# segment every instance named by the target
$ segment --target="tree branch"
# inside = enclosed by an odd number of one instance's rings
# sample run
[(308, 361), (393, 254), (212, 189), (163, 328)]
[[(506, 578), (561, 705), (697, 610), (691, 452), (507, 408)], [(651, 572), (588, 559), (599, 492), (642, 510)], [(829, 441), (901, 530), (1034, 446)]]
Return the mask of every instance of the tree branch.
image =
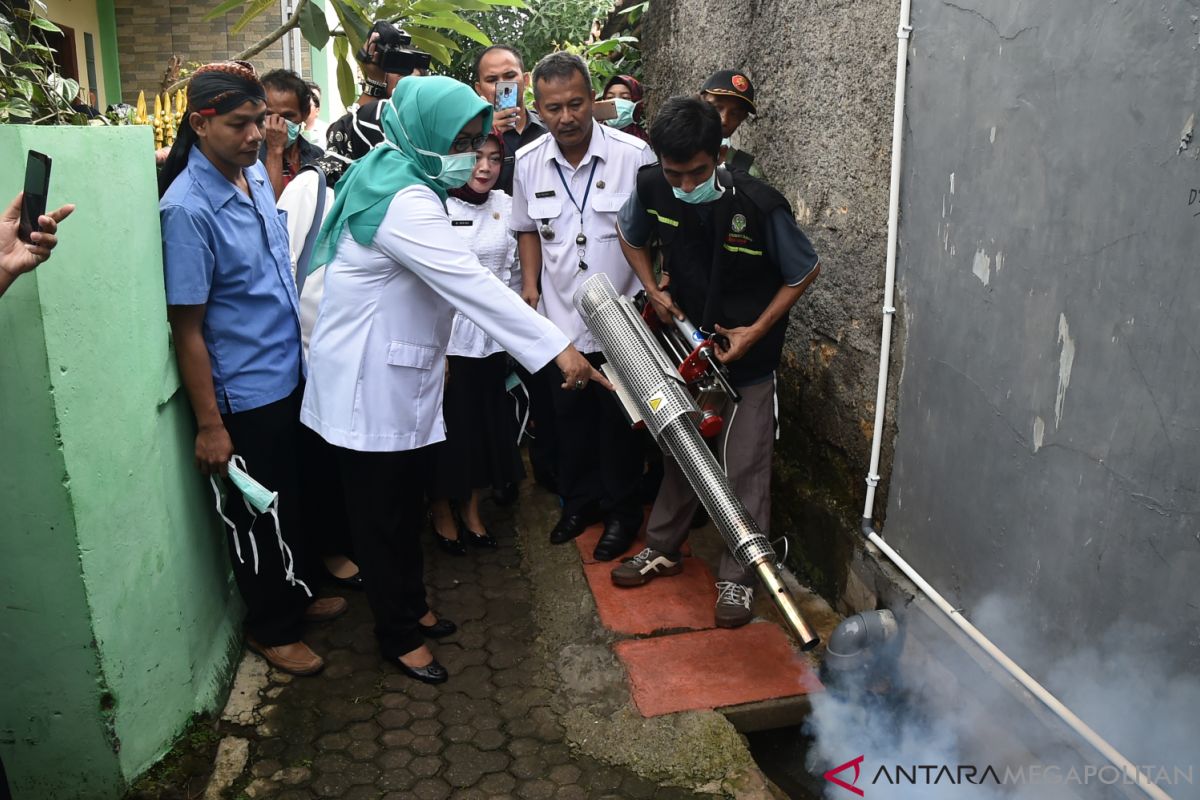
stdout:
[[(298, 28), (301, 13), (310, 0), (299, 0), (291, 16), (283, 24), (266, 36), (245, 50), (233, 56), (229, 60), (247, 60), (255, 56), (279, 40), (290, 31)], [(179, 80), (167, 89), (167, 94), (172, 94), (187, 85), (190, 77)]]

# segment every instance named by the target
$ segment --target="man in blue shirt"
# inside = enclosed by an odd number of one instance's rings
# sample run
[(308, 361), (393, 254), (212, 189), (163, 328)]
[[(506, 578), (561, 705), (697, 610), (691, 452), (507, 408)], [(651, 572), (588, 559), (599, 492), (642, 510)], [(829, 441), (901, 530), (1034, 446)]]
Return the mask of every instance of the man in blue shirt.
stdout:
[(237, 584), (247, 607), (248, 644), (277, 668), (296, 674), (313, 674), (324, 664), (301, 640), (301, 623), (334, 617), (346, 610), (345, 600), (333, 597), (309, 603), (307, 585), (295, 573), (300, 564), (298, 466), (299, 409), (303, 383), (297, 295), (291, 273), (285, 222), (276, 208), (272, 189), (258, 156), (266, 107), (263, 89), (250, 65), (238, 61), (202, 66), (189, 83), (188, 114), (160, 176), (160, 204), (168, 312), (179, 369), (197, 421), (195, 461), (205, 476), (229, 475), (231, 458), (267, 490), (278, 493), (275, 539), (230, 484), (222, 517), (231, 531), (232, 564)]

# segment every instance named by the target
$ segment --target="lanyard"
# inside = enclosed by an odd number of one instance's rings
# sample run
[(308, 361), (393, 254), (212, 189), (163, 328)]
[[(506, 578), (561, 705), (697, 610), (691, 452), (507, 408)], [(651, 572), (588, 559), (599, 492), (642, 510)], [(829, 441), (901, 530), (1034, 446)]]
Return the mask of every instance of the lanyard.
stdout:
[(584, 258), (587, 239), (583, 229), (584, 212), (594, 176), (599, 161), (599, 157), (594, 157), (593, 163), (587, 181), (582, 203), (577, 203), (563, 174), (560, 166), (556, 160), (554, 165), (566, 192), (572, 203), (580, 213), (580, 231), (576, 238), (578, 260), (578, 269), (582, 272), (587, 270), (588, 266)]
[(599, 162), (599, 157), (594, 157), (593, 162), (584, 192), (582, 203), (576, 202), (574, 197), (558, 162), (554, 160), (554, 165), (566, 192), (572, 203), (581, 214), (581, 229), (582, 227), (582, 219), (587, 200), (592, 186), (592, 180)]

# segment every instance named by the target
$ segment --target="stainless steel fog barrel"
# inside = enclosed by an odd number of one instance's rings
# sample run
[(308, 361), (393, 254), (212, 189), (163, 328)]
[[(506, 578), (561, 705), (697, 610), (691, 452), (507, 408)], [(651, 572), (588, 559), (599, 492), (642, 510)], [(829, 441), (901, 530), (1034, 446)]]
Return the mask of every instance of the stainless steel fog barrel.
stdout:
[(775, 564), (775, 555), (768, 540), (733, 491), (727, 477), (704, 442), (697, 425), (701, 414), (677, 371), (629, 300), (618, 295), (606, 274), (599, 273), (588, 279), (574, 296), (574, 304), (602, 348), (611, 368), (605, 371), (627, 401), (631, 402), (662, 449), (678, 464), (738, 563), (755, 571), (805, 651), (818, 645), (820, 639), (803, 619)]

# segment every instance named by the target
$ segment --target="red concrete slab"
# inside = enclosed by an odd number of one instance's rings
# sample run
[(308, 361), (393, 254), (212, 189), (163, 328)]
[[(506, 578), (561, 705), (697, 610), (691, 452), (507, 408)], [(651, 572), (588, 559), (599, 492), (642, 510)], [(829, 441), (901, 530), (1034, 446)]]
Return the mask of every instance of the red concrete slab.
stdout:
[(684, 558), (684, 571), (679, 575), (660, 577), (640, 587), (616, 587), (609, 576), (616, 563), (593, 563), (584, 565), (584, 570), (595, 600), (602, 625), (614, 632), (631, 635), (645, 635), (664, 630), (697, 630), (712, 627), (714, 623), (714, 607), (716, 600), (715, 578), (704, 561), (696, 558)]
[(794, 650), (783, 630), (774, 623), (758, 622), (735, 629), (715, 629), (644, 639), (634, 639), (617, 642), (615, 650), (628, 672), (635, 704), (642, 716), (649, 717), (689, 710), (710, 709), (812, 693), (823, 689), (806, 657)]

